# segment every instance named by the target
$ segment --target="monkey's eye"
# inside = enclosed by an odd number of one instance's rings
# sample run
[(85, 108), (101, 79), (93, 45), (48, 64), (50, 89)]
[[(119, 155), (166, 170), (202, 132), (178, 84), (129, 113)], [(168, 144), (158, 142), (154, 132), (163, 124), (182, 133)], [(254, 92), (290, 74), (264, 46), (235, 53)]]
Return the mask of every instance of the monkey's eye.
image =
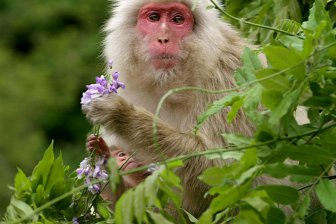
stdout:
[(173, 17), (172, 22), (173, 22), (177, 24), (182, 24), (184, 21), (185, 20), (183, 16), (178, 15), (178, 16)]
[(149, 17), (149, 20), (153, 22), (161, 20), (160, 19), (160, 15), (158, 13), (154, 12), (150, 14), (149, 13), (148, 19)]
[(117, 155), (118, 157), (122, 157), (126, 156), (126, 153), (121, 151), (121, 153), (120, 151)]

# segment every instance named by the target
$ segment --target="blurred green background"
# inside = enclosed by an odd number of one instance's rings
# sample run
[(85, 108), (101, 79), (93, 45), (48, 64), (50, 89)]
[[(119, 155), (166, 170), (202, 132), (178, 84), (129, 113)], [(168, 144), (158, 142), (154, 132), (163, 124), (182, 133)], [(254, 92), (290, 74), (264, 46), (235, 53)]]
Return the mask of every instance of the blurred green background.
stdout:
[(90, 126), (80, 111), (80, 99), (86, 84), (94, 82), (94, 77), (101, 74), (104, 67), (101, 55), (101, 44), (103, 36), (101, 29), (109, 14), (109, 2), (105, 0), (88, 0), (84, 1), (74, 0), (0, 0), (0, 144), (0, 218), (9, 202), (11, 192), (7, 185), (13, 185), (14, 177), (18, 167), (22, 168), (29, 176), (33, 168), (42, 157), (44, 151), (53, 139), (56, 152), (61, 151), (66, 164), (70, 165), (71, 169), (75, 169), (79, 162), (85, 155), (85, 135), (90, 130)]

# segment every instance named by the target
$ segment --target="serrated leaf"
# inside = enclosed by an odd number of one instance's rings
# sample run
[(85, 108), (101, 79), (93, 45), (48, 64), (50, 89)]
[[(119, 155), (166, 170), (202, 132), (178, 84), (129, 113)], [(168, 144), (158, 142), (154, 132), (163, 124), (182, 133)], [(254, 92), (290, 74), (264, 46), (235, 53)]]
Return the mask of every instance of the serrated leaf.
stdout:
[(245, 48), (242, 54), (241, 59), (243, 63), (243, 66), (237, 69), (234, 74), (235, 76), (236, 81), (238, 85), (241, 85), (255, 80), (255, 74), (256, 70), (261, 69), (262, 67), (259, 59), (255, 52), (254, 52), (249, 48)]
[(244, 103), (244, 98), (240, 98), (240, 99), (236, 101), (232, 104), (231, 109), (228, 113), (227, 116), (227, 120), (228, 124), (231, 124), (235, 117), (236, 117), (239, 110), (242, 106)]
[[(277, 28), (295, 35), (296, 34), (300, 31), (301, 27), (301, 24), (293, 20), (289, 19), (282, 19), (278, 25), (277, 24)], [(299, 38), (295, 37), (295, 38), (300, 40)], [(294, 1), (292, 2), (296, 2), (296, 3), (298, 2)], [(290, 35), (289, 37), (291, 37)]]
[(297, 190), (291, 187), (282, 185), (265, 185), (257, 188), (259, 190), (265, 190), (270, 198), (275, 202), (282, 204), (290, 204), (294, 202), (298, 199), (299, 195)]
[(295, 79), (299, 80), (303, 80), (305, 73), (305, 68), (303, 63), (299, 65), (299, 63), (303, 61), (303, 59), (300, 54), (293, 49), (288, 49), (284, 47), (278, 46), (269, 45), (264, 48), (264, 51), (271, 66), (273, 68), (280, 71), (283, 70), (287, 69), (292, 66), (292, 70), (286, 71), (286, 74), (291, 74)]
[(269, 119), (270, 124), (274, 125), (276, 126), (280, 121), (282, 117), (290, 111), (295, 103), (297, 102), (302, 91), (302, 89), (300, 88), (298, 88), (289, 93), (284, 95), (283, 98), (279, 104), (273, 109)]
[(148, 210), (147, 211), (147, 212), (150, 216), (152, 220), (153, 220), (155, 224), (175, 224), (165, 218), (162, 214), (153, 212)]
[(200, 128), (203, 123), (211, 116), (212, 116), (220, 111), (226, 107), (231, 105), (235, 102), (239, 100), (240, 100), (240, 93), (233, 93), (231, 94), (226, 96), (221, 99), (214, 102), (210, 105), (208, 106), (207, 110), (197, 117), (197, 123), (195, 127), (193, 132), (197, 132)]
[[(273, 76), (275, 74), (279, 72), (279, 70), (270, 68), (268, 68), (258, 71), (257, 76), (258, 79), (263, 79), (258, 82), (264, 87), (264, 91), (273, 91), (278, 92), (282, 94), (286, 93), (290, 88), (290, 83), (287, 77), (284, 76), (284, 74), (280, 74), (276, 76)], [(266, 78), (270, 76), (272, 76), (271, 78)]]
[(321, 21), (325, 20), (329, 22), (330, 19), (328, 14), (327, 13), (324, 8), (324, 4), (321, 0), (317, 0), (313, 2), (315, 3), (311, 9), (310, 8), (308, 20), (309, 21), (303, 22), (302, 27), (306, 29), (313, 30), (315, 30), (317, 26), (321, 23)]
[(336, 185), (334, 181), (330, 180), (323, 179), (317, 184), (316, 189), (316, 193), (321, 204), (328, 210), (336, 213)]

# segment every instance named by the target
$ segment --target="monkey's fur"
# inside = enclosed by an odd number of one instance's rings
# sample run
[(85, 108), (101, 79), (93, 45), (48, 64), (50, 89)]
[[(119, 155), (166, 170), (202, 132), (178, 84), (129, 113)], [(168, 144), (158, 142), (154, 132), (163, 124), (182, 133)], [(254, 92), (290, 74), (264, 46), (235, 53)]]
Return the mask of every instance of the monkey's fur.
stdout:
[[(240, 56), (246, 44), (232, 28), (218, 17), (218, 13), (213, 9), (207, 11), (206, 6), (207, 1), (200, 1), (193, 11), (194, 21), (195, 21), (193, 33), (183, 40), (179, 64), (170, 71), (158, 71), (149, 65), (149, 58), (143, 38), (138, 35), (135, 28), (139, 9), (144, 5), (150, 2), (173, 2), (164, 0), (137, 0), (131, 1), (119, 0), (113, 10), (113, 15), (106, 25), (105, 30), (106, 34), (104, 54), (107, 60), (113, 59), (113, 69), (120, 72), (120, 80), (126, 84), (126, 90), (120, 90), (118, 95), (112, 94), (95, 100), (88, 105), (83, 106), (83, 110), (87, 117), (92, 123), (102, 125), (106, 130), (105, 138), (111, 144), (116, 145), (130, 152), (136, 152), (136, 157), (141, 161), (147, 163), (160, 161), (163, 153), (165, 159), (194, 152), (203, 151), (213, 147), (221, 147), (226, 145), (220, 134), (224, 132), (239, 133), (251, 135), (254, 128), (248, 123), (244, 115), (240, 112), (232, 124), (226, 123), (226, 110), (210, 118), (202, 127), (197, 136), (190, 133), (195, 124), (196, 117), (205, 110), (210, 103), (222, 96), (205, 94), (190, 91), (173, 94), (165, 102), (161, 110), (158, 125), (158, 139), (161, 152), (157, 151), (153, 141), (153, 114), (161, 97), (169, 90), (176, 87), (189, 86), (195, 86), (207, 89), (220, 90), (235, 87), (233, 72), (240, 64)], [(185, 162), (185, 166), (178, 171), (184, 188), (183, 201), (183, 208), (197, 217), (207, 208), (210, 202), (210, 198), (204, 198), (204, 193), (209, 189), (206, 185), (197, 179), (202, 171), (212, 166), (222, 166), (224, 161), (217, 160), (208, 160), (202, 156)], [(175, 0), (174, 2), (181, 2), (191, 8), (193, 0)]]

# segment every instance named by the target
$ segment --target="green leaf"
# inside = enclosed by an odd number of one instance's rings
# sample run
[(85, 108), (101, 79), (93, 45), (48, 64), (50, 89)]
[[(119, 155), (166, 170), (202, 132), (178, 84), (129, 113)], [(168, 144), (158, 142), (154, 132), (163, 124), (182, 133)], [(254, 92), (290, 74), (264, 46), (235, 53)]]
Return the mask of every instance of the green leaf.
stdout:
[(273, 109), (269, 119), (270, 124), (272, 124), (276, 126), (280, 121), (282, 117), (292, 110), (293, 105), (297, 102), (302, 91), (302, 88), (297, 88), (295, 90), (284, 95), (283, 98), (279, 104)]
[(309, 212), (309, 211), (311, 203), (311, 199), (309, 198), (311, 198), (309, 194), (306, 194), (302, 202), (301, 200), (298, 208), (298, 213), (301, 218), (303, 218), (310, 213)]
[(53, 146), (53, 141), (45, 152), (43, 157), (42, 159), (34, 169), (32, 173), (31, 180), (32, 186), (32, 188), (34, 191), (40, 182), (44, 187), (46, 184), (50, 169), (53, 163), (54, 159)]
[(262, 101), (263, 105), (267, 107), (272, 110), (273, 109), (277, 107), (282, 100), (283, 98), (283, 94), (281, 92), (271, 89), (269, 90), (264, 90), (262, 94)]
[[(65, 169), (62, 158), (62, 155), (60, 154), (57, 159), (56, 159), (52, 165), (51, 170), (50, 168), (50, 173), (47, 180), (45, 188), (46, 195), (47, 193), (48, 195), (53, 187), (57, 188), (61, 188), (64, 189), (65, 179), (65, 174), (64, 169)], [(56, 184), (60, 185), (62, 186), (53, 186)]]
[(165, 169), (161, 174), (159, 180), (159, 184), (160, 190), (164, 192), (175, 205), (176, 207), (180, 207), (181, 203), (181, 196), (180, 191), (176, 191), (179, 189), (182, 190), (182, 188), (180, 185), (180, 181), (179, 177), (169, 170), (167, 169)]
[(200, 220), (196, 223), (199, 224), (207, 224), (212, 223), (212, 215), (213, 211), (212, 213), (211, 209), (207, 209), (201, 216), (199, 219)]
[(322, 205), (328, 210), (336, 213), (336, 185), (334, 181), (323, 179), (317, 184), (316, 189), (316, 193)]
[(210, 205), (211, 212), (215, 213), (221, 210), (223, 210), (234, 204), (240, 200), (246, 193), (250, 188), (250, 185), (243, 185), (241, 186), (228, 187), (224, 188), (227, 189), (217, 196), (217, 197), (213, 199)]
[(284, 47), (280, 46), (276, 46), (270, 45), (264, 48), (264, 51), (271, 66), (273, 68), (280, 71), (293, 67), (288, 71), (286, 71), (286, 74), (288, 74), (292, 75), (295, 79), (299, 80), (303, 80), (305, 74), (305, 70), (304, 63), (300, 64), (298, 63), (303, 62), (303, 59), (300, 54), (293, 49), (288, 49)]
[(112, 194), (116, 192), (118, 187), (121, 183), (121, 177), (119, 171), (119, 167), (117, 163), (115, 158), (111, 157), (110, 157), (107, 164), (107, 167), (109, 175), (109, 182)]
[(260, 212), (260, 213), (269, 208), (270, 206), (267, 202), (260, 197), (256, 196), (252, 197), (246, 197), (242, 200), (246, 202)]
[[(144, 182), (145, 192), (145, 196), (147, 201), (147, 205), (150, 206), (154, 206), (152, 205), (160, 206), (156, 204), (156, 196), (159, 188), (157, 179), (159, 178), (160, 170), (157, 170), (148, 177), (146, 179)], [(163, 167), (159, 168), (161, 169)]]
[(261, 219), (260, 221), (259, 216), (255, 211), (251, 210), (241, 210), (238, 215), (235, 219), (235, 223), (253, 224), (262, 224)]
[[(278, 25), (277, 23), (277, 28), (295, 35), (296, 34), (300, 31), (301, 27), (301, 24), (293, 20), (289, 19), (282, 19), (279, 23)], [(300, 40), (299, 38), (295, 37), (291, 40), (294, 41), (296, 40), (294, 39)], [(297, 2), (295, 1), (290, 1), (292, 2), (296, 2), (297, 5)], [(292, 37), (287, 35), (286, 35), (288, 37)], [(291, 7), (288, 8), (291, 9)], [(299, 8), (298, 8), (299, 10), (301, 9)]]
[(147, 211), (147, 212), (150, 216), (153, 221), (155, 221), (152, 223), (159, 224), (175, 224), (165, 218), (162, 214), (153, 212), (148, 210)]
[(257, 75), (258, 79), (263, 79), (258, 82), (264, 87), (264, 91), (270, 91), (279, 92), (279, 94), (283, 94), (287, 92), (290, 88), (290, 83), (288, 79), (284, 74), (280, 74), (275, 76), (273, 75), (279, 72), (279, 70), (271, 68), (266, 68), (268, 69), (265, 69), (258, 71)]
[(141, 223), (145, 214), (146, 202), (145, 193), (145, 189), (143, 184), (139, 184), (135, 189), (134, 194), (134, 200), (133, 207), (135, 216), (139, 224), (140, 223)]
[(196, 133), (200, 128), (203, 123), (211, 116), (212, 116), (220, 111), (226, 107), (231, 105), (235, 102), (240, 100), (241, 99), (239, 95), (242, 93), (233, 93), (231, 94), (226, 96), (221, 99), (214, 102), (209, 106), (208, 106), (207, 110), (197, 117), (197, 123), (193, 131), (194, 132)]
[(284, 213), (281, 209), (273, 207), (271, 207), (268, 212), (267, 217), (267, 224), (281, 224), (285, 223), (286, 219), (286, 217)]
[(30, 181), (25, 174), (20, 168), (18, 168), (18, 172), (15, 177), (15, 181), (14, 185), (15, 187), (15, 191), (16, 197), (20, 199), (20, 198), (24, 196), (24, 194), (31, 193), (31, 183)]
[(32, 194), (32, 198), (34, 203), (38, 206), (39, 206), (43, 205), (46, 200), (46, 198), (49, 198), (45, 195), (44, 188), (41, 184), (36, 188), (36, 192)]
[(243, 66), (235, 71), (235, 78), (238, 85), (241, 85), (255, 80), (256, 79), (255, 74), (256, 70), (261, 69), (262, 67), (259, 59), (255, 52), (254, 52), (249, 48), (245, 48), (243, 52), (242, 57)]
[(105, 202), (99, 202), (101, 203), (97, 203), (97, 210), (100, 215), (105, 219), (107, 219), (111, 218), (111, 212), (109, 206), (109, 204)]
[(203, 174), (198, 178), (201, 180), (205, 183), (206, 183), (212, 186), (215, 186), (224, 184), (229, 172), (226, 170), (231, 171), (226, 168), (216, 167), (211, 167), (204, 171)]
[(244, 98), (240, 98), (240, 99), (236, 101), (232, 104), (231, 109), (228, 113), (227, 116), (227, 121), (230, 125), (236, 116), (239, 110), (242, 106), (244, 102)]
[(191, 214), (187, 211), (183, 209), (182, 209), (185, 214), (187, 215), (188, 219), (191, 223), (198, 223), (198, 219), (196, 218)]
[(321, 173), (320, 172), (319, 168), (315, 167), (310, 167), (298, 165), (291, 165), (280, 163), (276, 163), (272, 164), (267, 164), (265, 167), (265, 172), (269, 174), (274, 177), (279, 178), (283, 178), (289, 175), (293, 175), (312, 176), (317, 176)]
[[(20, 200), (18, 200), (13, 197), (12, 198), (10, 202), (10, 205), (13, 206), (14, 209), (16, 214), (19, 216), (17, 217), (25, 217), (30, 215), (34, 212), (33, 211), (32, 207), (25, 202)], [(32, 216), (32, 217), (35, 221), (37, 217), (36, 216)]]
[(289, 145), (287, 146), (283, 146), (278, 149), (278, 153), (282, 155), (283, 156), (309, 164), (314, 164), (318, 165), (323, 164), (328, 164), (332, 162), (335, 159), (336, 155), (335, 155), (328, 150), (328, 148), (321, 147), (313, 145), (301, 145), (299, 146)]
[(294, 202), (298, 199), (298, 191), (292, 187), (280, 185), (266, 185), (256, 188), (259, 190), (265, 190), (270, 198), (275, 202), (282, 204), (290, 204)]
[(240, 160), (243, 155), (243, 152), (239, 151), (224, 151), (219, 153), (213, 154), (205, 155), (205, 157), (211, 160), (214, 159), (231, 159)]
[(132, 194), (133, 192), (131, 189), (123, 194), (122, 195), (117, 202), (115, 208), (115, 220), (117, 224), (132, 223), (133, 223), (133, 208), (132, 204), (133, 200)]
[(310, 10), (308, 20), (309, 21), (303, 22), (302, 27), (306, 29), (313, 30), (311, 31), (315, 30), (323, 20), (328, 21), (329, 24), (331, 24), (331, 22), (328, 13), (325, 11), (324, 7), (324, 3), (320, 0), (316, 0), (314, 3), (313, 7)]

